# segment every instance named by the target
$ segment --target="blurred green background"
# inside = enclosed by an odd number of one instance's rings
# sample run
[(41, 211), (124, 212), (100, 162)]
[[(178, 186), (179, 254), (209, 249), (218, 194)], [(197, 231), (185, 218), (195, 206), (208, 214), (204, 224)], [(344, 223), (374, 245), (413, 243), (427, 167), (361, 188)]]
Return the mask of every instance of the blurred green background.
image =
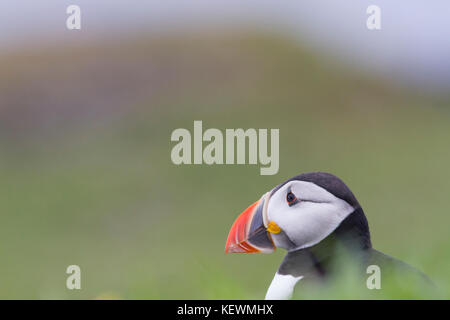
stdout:
[[(119, 42), (106, 41), (75, 47), (46, 46), (0, 57), (0, 240), (0, 298), (65, 299), (112, 297), (127, 299), (258, 299), (263, 298), (284, 253), (281, 249), (271, 255), (224, 255), (224, 245), (231, 224), (240, 212), (277, 184), (299, 173), (318, 170), (331, 172), (342, 178), (355, 193), (367, 215), (375, 248), (401, 259), (422, 270), (440, 287), (443, 297), (450, 297), (450, 221), (448, 197), (450, 186), (450, 99), (422, 93), (338, 63), (334, 57), (312, 51), (287, 37), (252, 31), (142, 36)], [(280, 170), (276, 176), (259, 176), (259, 166), (243, 165), (173, 165), (170, 159), (172, 130), (185, 127), (192, 132), (194, 120), (203, 120), (203, 128), (280, 128)], [(67, 265), (80, 265), (82, 273), (82, 290), (68, 291), (65, 286)], [(385, 297), (420, 298), (420, 291), (413, 291)], [(351, 297), (351, 292), (338, 291), (334, 297)], [(302, 298), (316, 297), (303, 291)]]

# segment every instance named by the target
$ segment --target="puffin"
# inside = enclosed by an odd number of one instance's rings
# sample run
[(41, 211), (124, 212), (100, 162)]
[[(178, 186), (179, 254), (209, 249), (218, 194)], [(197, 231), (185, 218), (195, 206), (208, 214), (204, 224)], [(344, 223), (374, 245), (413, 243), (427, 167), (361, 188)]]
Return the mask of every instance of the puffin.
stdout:
[(396, 275), (412, 275), (428, 285), (432, 282), (425, 274), (405, 263), (381, 252), (372, 247), (368, 221), (362, 208), (355, 196), (346, 184), (339, 178), (332, 174), (324, 172), (311, 172), (298, 175), (283, 182), (264, 195), (240, 214), (234, 222), (227, 237), (225, 248), (225, 253), (271, 253), (277, 248), (284, 248), (287, 252), (272, 281), (265, 296), (266, 300), (281, 300), (290, 299), (297, 284), (306, 280), (323, 282), (339, 275), (340, 270), (337, 266), (339, 261), (346, 260), (364, 281), (365, 286), (369, 268), (378, 268), (382, 279), (385, 274)]

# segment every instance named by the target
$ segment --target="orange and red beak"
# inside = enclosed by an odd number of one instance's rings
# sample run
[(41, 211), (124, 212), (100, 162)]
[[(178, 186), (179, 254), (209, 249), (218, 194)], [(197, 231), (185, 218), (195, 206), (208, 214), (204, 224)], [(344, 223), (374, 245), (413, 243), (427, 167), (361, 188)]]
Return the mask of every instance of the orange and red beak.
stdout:
[(268, 225), (267, 218), (267, 204), (271, 193), (267, 193), (259, 200), (251, 205), (243, 212), (238, 217), (233, 224), (229, 233), (225, 247), (225, 253), (252, 253), (254, 252), (269, 253), (273, 252), (276, 248), (271, 237), (270, 233), (267, 229)]

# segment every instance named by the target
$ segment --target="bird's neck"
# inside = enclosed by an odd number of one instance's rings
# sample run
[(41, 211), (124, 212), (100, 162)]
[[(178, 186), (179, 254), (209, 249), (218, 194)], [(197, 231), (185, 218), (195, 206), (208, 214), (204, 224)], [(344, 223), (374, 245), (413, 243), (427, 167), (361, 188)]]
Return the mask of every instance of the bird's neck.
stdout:
[(311, 275), (318, 276), (324, 276), (329, 273), (331, 267), (343, 257), (350, 254), (352, 258), (361, 256), (362, 258), (371, 247), (370, 235), (367, 220), (362, 209), (358, 208), (343, 221), (335, 231), (326, 238), (317, 244), (311, 247), (288, 252), (279, 268), (278, 274), (307, 277)]

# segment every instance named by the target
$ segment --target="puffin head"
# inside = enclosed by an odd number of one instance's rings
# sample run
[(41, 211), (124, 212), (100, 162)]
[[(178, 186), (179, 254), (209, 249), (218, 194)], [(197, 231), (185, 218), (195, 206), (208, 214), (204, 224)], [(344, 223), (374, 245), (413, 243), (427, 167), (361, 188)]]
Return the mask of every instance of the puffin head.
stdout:
[(230, 253), (235, 252), (247, 253), (254, 252), (271, 253), (277, 247), (292, 251), (311, 247), (317, 244), (339, 229), (344, 229), (369, 236), (368, 224), (360, 205), (351, 191), (342, 180), (332, 174), (321, 172), (313, 172), (298, 175), (284, 182), (265, 194), (257, 201), (248, 207), (235, 221), (229, 233), (224, 252)]

